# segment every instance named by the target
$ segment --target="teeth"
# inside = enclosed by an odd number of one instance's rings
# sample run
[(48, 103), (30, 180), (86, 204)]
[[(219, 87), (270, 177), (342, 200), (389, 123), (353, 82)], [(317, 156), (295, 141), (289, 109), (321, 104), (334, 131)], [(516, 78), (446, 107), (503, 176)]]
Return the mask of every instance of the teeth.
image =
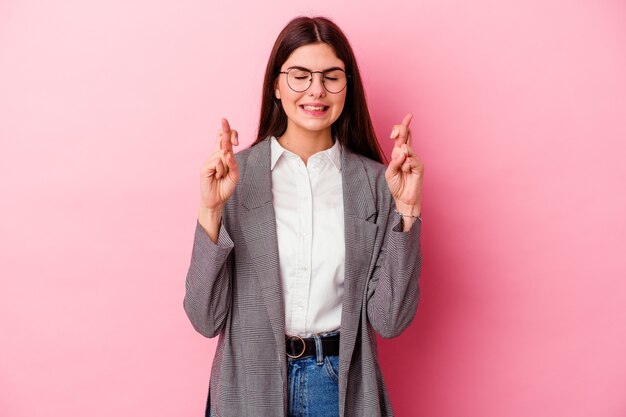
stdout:
[(304, 109), (308, 111), (320, 111), (324, 110), (325, 107), (323, 106), (318, 107), (312, 106), (303, 106)]

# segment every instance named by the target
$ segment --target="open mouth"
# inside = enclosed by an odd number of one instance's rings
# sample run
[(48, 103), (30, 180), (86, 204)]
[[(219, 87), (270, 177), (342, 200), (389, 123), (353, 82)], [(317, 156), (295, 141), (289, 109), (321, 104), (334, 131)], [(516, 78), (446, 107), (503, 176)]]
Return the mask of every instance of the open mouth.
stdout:
[(304, 105), (300, 105), (299, 107), (304, 110), (308, 112), (320, 113), (325, 111), (328, 110), (329, 106), (316, 106)]

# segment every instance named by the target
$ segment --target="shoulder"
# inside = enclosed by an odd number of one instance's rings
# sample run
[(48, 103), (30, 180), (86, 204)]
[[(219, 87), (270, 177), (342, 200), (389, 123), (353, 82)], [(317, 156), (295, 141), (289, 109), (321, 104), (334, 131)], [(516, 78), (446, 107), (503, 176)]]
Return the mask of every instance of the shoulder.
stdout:
[[(374, 212), (383, 213), (388, 213), (392, 202), (391, 194), (385, 178), (386, 166), (365, 156), (347, 150), (343, 156), (344, 165), (342, 165), (342, 170), (344, 178), (344, 202), (348, 199), (359, 204), (365, 204), (369, 208), (367, 210), (370, 214)], [(380, 215), (379, 220), (385, 222), (385, 217)]]
[(357, 164), (362, 167), (368, 180), (373, 184), (371, 185), (379, 186), (386, 183), (385, 177), (386, 165), (354, 152), (346, 148), (343, 148), (343, 152), (345, 152), (344, 161), (351, 164)]
[(269, 169), (270, 151), (270, 137), (269, 137), (247, 148), (237, 152), (234, 156), (239, 168), (240, 178), (243, 178), (247, 166), (267, 166)]
[(239, 151), (234, 154), (235, 158), (235, 159), (239, 165), (245, 164), (253, 152), (255, 147), (251, 146), (247, 148)]

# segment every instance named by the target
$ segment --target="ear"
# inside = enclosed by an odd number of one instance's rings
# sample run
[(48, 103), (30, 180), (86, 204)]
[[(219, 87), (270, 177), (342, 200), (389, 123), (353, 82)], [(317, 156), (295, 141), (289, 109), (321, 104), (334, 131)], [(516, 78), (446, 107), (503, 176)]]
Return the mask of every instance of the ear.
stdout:
[(276, 98), (276, 99), (280, 100), (280, 91), (278, 87), (278, 80), (277, 78), (274, 82), (274, 94)]

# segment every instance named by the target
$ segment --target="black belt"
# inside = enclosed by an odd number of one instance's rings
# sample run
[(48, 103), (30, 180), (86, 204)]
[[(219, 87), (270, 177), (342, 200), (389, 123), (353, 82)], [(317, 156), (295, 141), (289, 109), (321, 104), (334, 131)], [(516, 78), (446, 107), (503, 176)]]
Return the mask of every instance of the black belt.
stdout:
[[(309, 356), (317, 356), (315, 340), (313, 337), (307, 338), (302, 338), (298, 336), (285, 336), (286, 344), (286, 352), (287, 356), (293, 359)], [(324, 356), (332, 356), (339, 355), (339, 334), (330, 336), (321, 337), (322, 352)]]

